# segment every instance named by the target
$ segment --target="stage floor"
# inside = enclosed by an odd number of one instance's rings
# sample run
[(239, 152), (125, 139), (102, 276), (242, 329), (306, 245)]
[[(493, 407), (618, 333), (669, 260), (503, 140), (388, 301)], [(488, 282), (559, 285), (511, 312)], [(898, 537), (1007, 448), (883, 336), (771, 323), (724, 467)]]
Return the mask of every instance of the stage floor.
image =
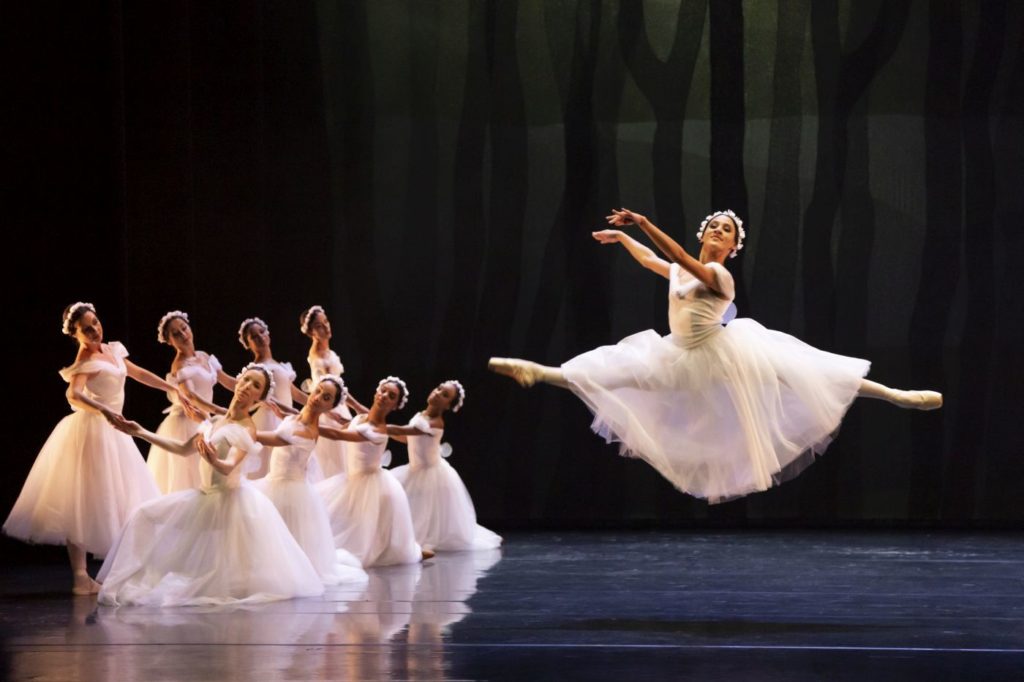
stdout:
[(1024, 535), (1012, 533), (794, 531), (685, 532), (512, 533), (501, 551), (439, 555), (422, 565), (371, 570), (368, 587), (331, 590), (321, 599), (295, 600), (245, 608), (97, 608), (94, 600), (64, 593), (69, 577), (63, 565), (4, 567), (0, 603), (0, 631), (6, 680), (309, 680), (313, 679), (514, 680), (919, 680), (1024, 679)]

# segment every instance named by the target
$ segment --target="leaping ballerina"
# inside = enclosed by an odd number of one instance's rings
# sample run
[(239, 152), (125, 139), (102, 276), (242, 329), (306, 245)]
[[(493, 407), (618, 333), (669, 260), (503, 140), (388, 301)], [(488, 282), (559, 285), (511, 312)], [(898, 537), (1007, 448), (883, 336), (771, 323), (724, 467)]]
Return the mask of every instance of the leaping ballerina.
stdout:
[(789, 335), (767, 329), (749, 318), (722, 323), (735, 295), (733, 278), (723, 263), (738, 254), (746, 236), (742, 220), (730, 210), (716, 212), (704, 218), (697, 235), (702, 247), (696, 259), (642, 215), (625, 209), (615, 211), (606, 219), (612, 227), (637, 225), (669, 260), (664, 259), (620, 230), (606, 229), (591, 234), (601, 244), (621, 243), (642, 266), (669, 280), (669, 335), (662, 337), (651, 329), (628, 337), (615, 345), (599, 347), (553, 368), (521, 359), (491, 358), (489, 368), (528, 387), (539, 381), (567, 388), (580, 397), (594, 414), (593, 430), (610, 442), (620, 442), (620, 453), (645, 460), (680, 490), (715, 503), (764, 490), (797, 474), (827, 447), (854, 399), (861, 397), (881, 399), (901, 407), (925, 410), (941, 408), (942, 395), (934, 391), (900, 391), (866, 379), (870, 362), (821, 351)]

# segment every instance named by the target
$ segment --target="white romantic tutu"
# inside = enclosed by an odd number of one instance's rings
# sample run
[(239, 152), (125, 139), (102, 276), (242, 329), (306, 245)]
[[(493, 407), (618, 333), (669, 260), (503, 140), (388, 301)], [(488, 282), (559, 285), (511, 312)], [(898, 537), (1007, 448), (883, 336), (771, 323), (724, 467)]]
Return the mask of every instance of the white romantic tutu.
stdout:
[(307, 555), (325, 584), (332, 585), (342, 583), (365, 582), (368, 578), (357, 558), (344, 549), (336, 549), (330, 523), (323, 500), (308, 481), (277, 479), (271, 475), (254, 483), (253, 486), (271, 500), (294, 538)]
[(734, 320), (712, 339), (692, 348), (682, 347), (671, 335), (663, 337), (650, 330), (633, 335), (615, 345), (602, 347), (581, 355), (562, 365), (572, 390), (583, 399), (595, 415), (593, 430), (610, 442), (621, 442), (622, 453), (644, 459), (683, 492), (717, 502), (765, 489), (798, 473), (829, 445), (871, 364), (866, 361), (822, 352), (786, 334), (772, 331), (749, 319)]
[[(98, 598), (101, 604), (169, 606), (239, 604), (321, 595), (324, 587), (316, 571), (269, 499), (247, 484), (240, 484), (241, 468), (236, 466), (228, 475), (219, 474), (205, 460), (200, 463), (203, 488), (170, 494), (140, 506), (131, 516), (96, 577), (103, 585)], [(252, 454), (257, 448), (245, 427), (222, 419), (201, 428), (205, 439), (217, 449), (217, 459), (225, 460), (232, 450)]]
[(348, 443), (346, 449), (346, 472), (324, 480), (315, 487), (325, 501), (336, 546), (347, 550), (357, 557), (364, 567), (381, 566), (419, 562), (422, 557), (420, 545), (416, 541), (408, 501), (402, 487), (391, 473), (380, 467), (389, 437), (379, 433), (360, 415), (350, 424), (349, 429), (360, 433), (367, 441)]
[(323, 591), (323, 585), (317, 573), (270, 501), (258, 491), (244, 485), (233, 489), (217, 489), (213, 491), (188, 490), (164, 496), (140, 507), (132, 516), (97, 577), (103, 584), (99, 603), (113, 605), (173, 606), (264, 602), (295, 597), (319, 596)]
[(412, 469), (409, 464), (397, 467), (390, 471), (406, 491), (412, 516), (417, 541), (426, 548), (441, 551), (453, 551), (498, 548), (502, 541), (501, 536), (477, 524), (474, 506), (465, 485), (454, 468), (442, 459), (438, 463), (428, 467)]
[[(19, 496), (3, 528), (8, 535), (30, 542), (52, 544), (74, 543), (100, 558), (106, 554), (131, 511), (139, 504), (160, 494), (133, 440), (110, 426), (102, 415), (72, 406), (74, 412), (60, 421), (37, 456)], [(103, 345), (103, 355), (76, 362), (60, 371), (61, 378), (70, 383), (79, 375), (85, 375), (83, 394), (119, 413), (124, 401), (127, 350), (119, 341)]]
[(732, 276), (719, 263), (710, 266), (724, 295), (716, 294), (673, 264), (670, 277), (670, 324), (674, 333), (664, 337), (650, 330), (627, 337), (615, 345), (598, 348), (567, 361), (562, 368), (571, 388), (595, 414), (592, 429), (607, 440), (620, 442), (622, 453), (644, 459), (682, 491), (715, 503), (765, 489), (796, 474), (827, 448), (870, 367), (869, 361), (822, 352), (789, 335), (767, 329), (751, 319), (737, 319), (723, 327), (719, 321), (733, 294)]
[(389, 471), (382, 469), (373, 473), (340, 474), (325, 480), (316, 486), (326, 504), (336, 547), (347, 550), (357, 557), (364, 567), (383, 566), (421, 561), (421, 549), (416, 539), (407, 499), (403, 488)]
[[(165, 494), (195, 488), (200, 485), (199, 456), (195, 453), (185, 456), (170, 453), (155, 445), (151, 444), (146, 463), (160, 491)], [(186, 441), (198, 431), (199, 425), (184, 415), (180, 408), (175, 407), (161, 423), (156, 432), (159, 436), (178, 442)]]
[(105, 556), (131, 511), (141, 503), (158, 496), (159, 492), (133, 439), (111, 427), (101, 414), (81, 411), (64, 417), (51, 434), (36, 459), (19, 496), (3, 527), (5, 534), (32, 543), (58, 544), (75, 543), (98, 557)]
[[(309, 480), (313, 483), (318, 483), (324, 479), (345, 472), (345, 442), (323, 438), (319, 438), (316, 443), (309, 467), (316, 466), (320, 476), (312, 475)], [(337, 421), (326, 416), (320, 416), (319, 425), (337, 429), (342, 427)], [(335, 409), (349, 419), (353, 416), (347, 409), (341, 410), (344, 406)]]
[[(180, 456), (168, 452), (152, 444), (147, 457), (147, 464), (161, 492), (166, 493), (199, 487), (201, 483), (199, 469), (199, 455)], [(173, 385), (184, 386), (207, 402), (213, 402), (213, 393), (222, 365), (215, 356), (199, 351), (174, 373), (167, 374), (166, 380)], [(199, 425), (185, 415), (176, 393), (168, 393), (172, 405), (166, 412), (167, 416), (160, 425), (156, 433), (173, 441), (186, 441), (199, 431)]]

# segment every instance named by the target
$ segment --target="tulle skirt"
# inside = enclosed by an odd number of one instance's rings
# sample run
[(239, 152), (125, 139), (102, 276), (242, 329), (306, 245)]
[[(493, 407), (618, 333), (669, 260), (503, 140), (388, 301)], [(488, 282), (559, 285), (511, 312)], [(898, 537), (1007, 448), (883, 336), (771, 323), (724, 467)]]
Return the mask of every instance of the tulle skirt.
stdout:
[(75, 543), (98, 557), (105, 556), (133, 509), (143, 502), (157, 497), (159, 492), (141, 455), (132, 438), (115, 430), (97, 413), (81, 411), (64, 417), (58, 424), (37, 456), (19, 496), (3, 527), (5, 534), (32, 543), (58, 544)]
[[(147, 465), (159, 489), (163, 494), (196, 488), (201, 484), (199, 470), (199, 456), (195, 453), (185, 456), (170, 453), (153, 444), (148, 451)], [(192, 437), (199, 430), (199, 425), (175, 409), (166, 417), (157, 429), (157, 435), (175, 441), (184, 441)]]
[(99, 597), (100, 603), (112, 605), (184, 606), (253, 603), (300, 597), (320, 596), (324, 589), (320, 577), (270, 501), (261, 493), (245, 484), (236, 488), (215, 488), (208, 492), (187, 490), (161, 497), (139, 507), (132, 515), (96, 577), (103, 584)]
[(468, 491), (455, 469), (442, 459), (436, 465), (414, 468), (407, 464), (390, 470), (406, 491), (411, 512), (417, 541), (426, 548), (443, 551), (455, 551), (477, 549), (492, 549), (500, 546), (502, 539), (499, 535), (477, 524), (475, 510)]
[[(345, 471), (345, 456), (344, 443), (326, 438), (319, 438), (316, 443), (313, 455), (310, 460), (310, 465), (315, 461), (318, 465), (321, 476), (317, 479), (310, 478), (311, 482), (316, 483), (325, 478), (329, 478)], [(334, 420), (321, 416), (320, 425), (338, 428), (339, 424)]]
[(388, 470), (379, 469), (369, 473), (340, 474), (318, 483), (317, 489), (325, 501), (336, 546), (347, 550), (357, 557), (364, 567), (381, 566), (418, 562), (422, 558), (420, 545), (416, 541), (408, 502), (403, 488)]
[(325, 584), (331, 585), (343, 583), (364, 582), (368, 579), (357, 558), (344, 549), (336, 549), (326, 509), (323, 501), (307, 480), (292, 480), (268, 477), (255, 483), (254, 487), (271, 500), (298, 544), (303, 549)]
[(592, 429), (607, 440), (621, 443), (621, 453), (644, 459), (682, 491), (715, 503), (765, 489), (798, 473), (829, 445), (871, 365), (868, 361), (820, 351), (787, 334), (769, 330), (750, 319), (736, 319), (699, 345), (687, 348), (672, 336), (662, 337), (650, 330), (627, 337), (616, 345), (602, 347), (576, 357), (561, 366), (571, 388), (595, 414)]

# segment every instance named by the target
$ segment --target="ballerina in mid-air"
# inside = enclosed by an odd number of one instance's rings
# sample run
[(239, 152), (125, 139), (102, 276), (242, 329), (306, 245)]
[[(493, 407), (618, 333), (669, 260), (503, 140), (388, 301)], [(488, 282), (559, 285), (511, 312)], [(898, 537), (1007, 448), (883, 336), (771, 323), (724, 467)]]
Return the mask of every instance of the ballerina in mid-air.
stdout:
[(604, 229), (591, 235), (602, 244), (622, 244), (642, 266), (669, 280), (669, 335), (662, 337), (651, 329), (628, 337), (615, 345), (596, 348), (555, 367), (509, 358), (492, 358), (488, 367), (528, 387), (539, 381), (567, 388), (580, 397), (595, 415), (592, 429), (608, 441), (619, 441), (622, 453), (644, 459), (680, 490), (714, 503), (764, 490), (797, 474), (827, 447), (854, 399), (862, 397), (878, 398), (902, 407), (926, 410), (942, 407), (942, 395), (933, 391), (900, 391), (866, 379), (870, 362), (821, 351), (789, 335), (767, 329), (749, 318), (722, 322), (735, 295), (733, 278), (723, 263), (742, 249), (745, 236), (742, 220), (729, 210), (713, 213), (703, 220), (697, 235), (702, 247), (697, 259), (640, 214), (622, 208), (606, 218), (612, 227), (637, 225), (669, 260), (664, 259), (619, 229)]

